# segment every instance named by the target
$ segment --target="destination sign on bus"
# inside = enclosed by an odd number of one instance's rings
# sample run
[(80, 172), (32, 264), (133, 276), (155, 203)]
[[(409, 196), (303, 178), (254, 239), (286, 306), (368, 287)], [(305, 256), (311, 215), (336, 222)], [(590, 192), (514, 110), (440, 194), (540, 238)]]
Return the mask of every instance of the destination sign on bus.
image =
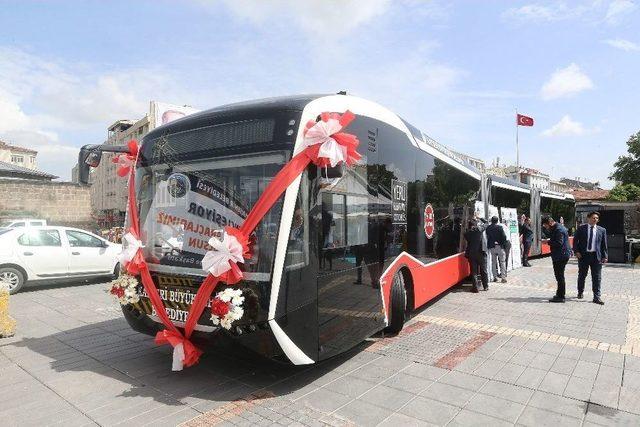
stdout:
[(392, 208), (393, 224), (407, 224), (407, 183), (399, 180), (391, 179), (392, 201)]

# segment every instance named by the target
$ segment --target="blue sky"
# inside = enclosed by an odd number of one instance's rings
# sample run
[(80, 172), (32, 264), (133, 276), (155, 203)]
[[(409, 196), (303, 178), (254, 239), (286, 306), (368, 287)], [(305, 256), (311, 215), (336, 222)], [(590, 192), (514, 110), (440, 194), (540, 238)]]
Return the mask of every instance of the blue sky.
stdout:
[(57, 1), (48, 2), (2, 1), (0, 19), (0, 139), (38, 149), (40, 168), (68, 179), (80, 145), (104, 141), (107, 126), (121, 118), (142, 118), (151, 99), (204, 109), (229, 102), (295, 93), (332, 93), (342, 90), (378, 102), (394, 111), (438, 141), (490, 163), (498, 156), (503, 163), (515, 163), (515, 108), (537, 120), (533, 128), (520, 128), (521, 163), (550, 173), (555, 177), (580, 177), (608, 183), (607, 178), (618, 155), (625, 153), (628, 136), (640, 130), (638, 95), (640, 91), (640, 4), (630, 0), (602, 0), (575, 2), (539, 1), (399, 1), (381, 0), (343, 1), (250, 0), (188, 1)]

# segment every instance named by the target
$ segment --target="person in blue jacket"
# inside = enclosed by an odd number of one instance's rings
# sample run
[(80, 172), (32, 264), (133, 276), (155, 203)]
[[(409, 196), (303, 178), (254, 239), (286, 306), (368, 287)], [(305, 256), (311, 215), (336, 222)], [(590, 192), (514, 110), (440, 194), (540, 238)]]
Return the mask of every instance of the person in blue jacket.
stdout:
[(567, 229), (561, 224), (557, 222), (550, 216), (544, 216), (542, 219), (542, 226), (546, 229), (550, 236), (550, 241), (551, 255), (555, 277), (557, 282), (557, 288), (556, 295), (548, 301), (558, 303), (564, 303), (566, 286), (565, 277), (565, 270), (567, 263), (571, 256), (571, 249), (569, 245), (569, 238)]
[(582, 299), (585, 285), (585, 279), (590, 268), (591, 270), (592, 285), (593, 297), (593, 303), (601, 305), (605, 304), (601, 299), (601, 275), (602, 265), (607, 262), (608, 254), (608, 249), (606, 229), (597, 225), (600, 216), (599, 212), (594, 211), (587, 214), (588, 223), (580, 226), (574, 235), (573, 248), (574, 253), (578, 260), (579, 267), (578, 280), (578, 299)]

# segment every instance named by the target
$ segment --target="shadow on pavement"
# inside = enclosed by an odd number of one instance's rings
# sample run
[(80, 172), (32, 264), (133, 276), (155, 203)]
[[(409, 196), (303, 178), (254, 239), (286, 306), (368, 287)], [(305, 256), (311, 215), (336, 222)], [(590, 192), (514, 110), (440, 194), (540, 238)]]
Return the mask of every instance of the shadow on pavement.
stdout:
[(142, 397), (165, 405), (189, 405), (201, 411), (210, 410), (258, 391), (271, 396), (301, 396), (336, 377), (330, 375), (323, 379), (331, 370), (344, 371), (355, 369), (374, 354), (362, 352), (370, 343), (364, 342), (348, 352), (314, 365), (297, 367), (268, 360), (236, 345), (224, 352), (208, 347), (197, 365), (178, 372), (171, 372), (171, 346), (156, 346), (152, 337), (132, 331), (124, 320), (119, 318), (72, 329), (38, 338), (26, 338), (2, 347), (2, 351), (26, 371), (70, 402), (89, 413), (109, 401), (127, 405), (122, 398), (138, 402)]

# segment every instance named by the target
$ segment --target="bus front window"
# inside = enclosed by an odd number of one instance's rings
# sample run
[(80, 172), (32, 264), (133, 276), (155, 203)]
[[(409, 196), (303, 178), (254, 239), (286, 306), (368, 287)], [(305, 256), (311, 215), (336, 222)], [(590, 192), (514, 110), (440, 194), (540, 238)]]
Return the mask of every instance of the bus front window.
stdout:
[[(244, 155), (208, 158), (171, 164), (159, 164), (138, 168), (138, 199), (145, 257), (152, 270), (201, 275), (205, 274), (201, 267), (201, 261), (205, 253), (211, 248), (207, 242), (213, 237), (220, 237), (226, 226), (239, 228), (262, 192), (286, 162), (288, 153), (281, 151)], [(256, 230), (256, 243), (253, 248), (254, 256), (241, 267), (246, 273), (247, 280), (268, 281), (270, 277), (279, 225), (282, 203), (281, 198), (263, 218)]]

